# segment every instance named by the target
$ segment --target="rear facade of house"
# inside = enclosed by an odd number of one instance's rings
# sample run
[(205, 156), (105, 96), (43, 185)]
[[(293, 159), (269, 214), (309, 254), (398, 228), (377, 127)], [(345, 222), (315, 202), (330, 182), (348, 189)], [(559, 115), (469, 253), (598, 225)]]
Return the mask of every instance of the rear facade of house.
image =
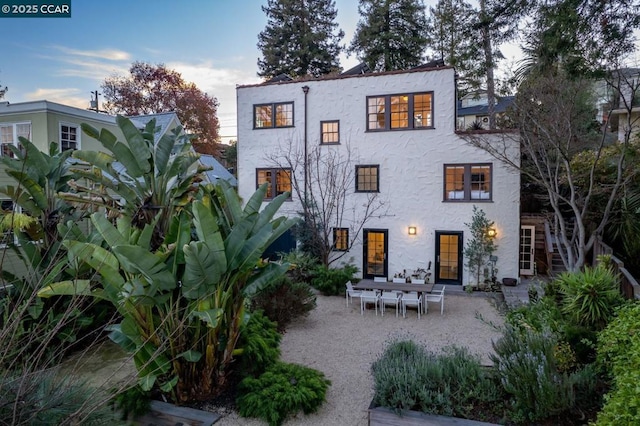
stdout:
[[(456, 104), (455, 71), (449, 66), (382, 73), (337, 76), (305, 81), (285, 81), (237, 87), (238, 135), (238, 191), (246, 201), (261, 183), (268, 182), (270, 197), (292, 189), (292, 180), (304, 181), (304, 168), (288, 168), (284, 160), (294, 152), (316, 153), (327, 158), (333, 153), (352, 164), (353, 170), (345, 200), (346, 213), (333, 230), (335, 255), (345, 254), (338, 263), (352, 263), (359, 268), (361, 277), (383, 276), (389, 278), (399, 273), (431, 268), (431, 282), (463, 285), (472, 281), (462, 252), (471, 234), (466, 224), (471, 223), (474, 205), (483, 210), (489, 219), (495, 222), (498, 278), (519, 276), (519, 220), (520, 178), (518, 172), (507, 168), (485, 152), (469, 145), (456, 132)], [(360, 228), (357, 220), (372, 197), (385, 205)], [(281, 213), (293, 217), (302, 211), (300, 197), (294, 192), (281, 209)], [(518, 150), (514, 148), (513, 155), (517, 158)]]

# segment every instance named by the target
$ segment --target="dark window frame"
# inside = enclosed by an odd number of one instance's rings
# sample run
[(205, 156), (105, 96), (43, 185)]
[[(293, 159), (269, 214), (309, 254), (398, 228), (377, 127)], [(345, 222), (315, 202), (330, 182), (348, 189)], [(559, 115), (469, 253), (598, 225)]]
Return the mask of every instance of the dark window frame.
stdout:
[[(426, 130), (435, 128), (434, 122), (435, 112), (434, 91), (425, 91), (421, 92), (400, 93), (394, 94), (367, 96), (365, 102), (365, 110), (366, 132), (381, 132), (392, 131), (415, 130)], [(391, 128), (391, 122), (392, 108), (391, 97), (408, 96), (408, 108), (407, 127), (401, 127)], [(429, 126), (415, 126), (415, 104), (414, 100), (416, 95), (429, 95), (431, 108), (430, 110), (431, 116), (431, 122)], [(384, 126), (380, 128), (370, 128), (370, 115), (374, 114), (369, 111), (369, 99), (384, 98)]]
[[(256, 168), (255, 180), (256, 182), (256, 189), (258, 189), (261, 184), (259, 181), (259, 173), (262, 171), (267, 171), (272, 173), (272, 178), (270, 183), (270, 191), (272, 195), (270, 197), (268, 194), (265, 196), (265, 200), (271, 200), (279, 195), (284, 192), (278, 193), (277, 182), (277, 176), (279, 172), (288, 172), (289, 176), (289, 196), (286, 200), (291, 200), (293, 191), (292, 180), (292, 168), (266, 167), (262, 168)], [(272, 179), (274, 175), (276, 179)]]
[[(494, 180), (493, 167), (493, 163), (448, 163), (443, 165), (443, 202), (449, 202), (453, 203), (460, 202), (493, 202), (493, 186)], [(472, 168), (475, 167), (489, 167), (489, 181), (488, 186), (489, 198), (472, 198), (472, 175), (473, 177)], [(464, 196), (460, 199), (451, 199), (447, 198), (447, 169), (454, 167), (464, 167), (463, 178), (463, 190)]]
[[(340, 120), (324, 120), (320, 122), (320, 145), (340, 145)], [(324, 127), (325, 124), (337, 124), (337, 132), (327, 132), (327, 134), (337, 134), (337, 141), (324, 142), (324, 134), (325, 136)]]
[[(380, 166), (376, 164), (366, 164), (364, 165), (355, 165), (355, 192), (360, 193), (380, 193)], [(359, 189), (359, 175), (358, 171), (362, 168), (363, 169), (365, 168), (370, 169), (374, 168), (377, 170), (376, 175), (376, 190), (367, 190)]]
[[(332, 228), (333, 234), (333, 244), (332, 249), (336, 251), (349, 251), (349, 228), (334, 227)], [(339, 238), (338, 239), (338, 234), (343, 232), (346, 234)], [(341, 241), (344, 242), (344, 246), (337, 244)]]
[[(285, 102), (279, 102), (269, 103), (253, 104), (253, 130), (263, 129), (286, 128), (290, 128), (295, 127), (295, 110), (294, 101), (289, 101)], [(277, 107), (283, 105), (291, 105), (291, 125), (277, 125)], [(256, 110), (260, 107), (271, 107), (271, 126), (257, 126), (257, 117)]]
[[(69, 150), (79, 150), (81, 147), (81, 131), (80, 126), (72, 123), (59, 122), (59, 148), (61, 152)], [(72, 134), (71, 129), (75, 129), (75, 133), (73, 135), (76, 139), (71, 141), (70, 137)], [(67, 138), (62, 138), (65, 133), (67, 134)], [(75, 147), (70, 147), (70, 144), (75, 144)], [(66, 132), (62, 129), (65, 127), (67, 128)], [(64, 144), (67, 144), (65, 149)]]

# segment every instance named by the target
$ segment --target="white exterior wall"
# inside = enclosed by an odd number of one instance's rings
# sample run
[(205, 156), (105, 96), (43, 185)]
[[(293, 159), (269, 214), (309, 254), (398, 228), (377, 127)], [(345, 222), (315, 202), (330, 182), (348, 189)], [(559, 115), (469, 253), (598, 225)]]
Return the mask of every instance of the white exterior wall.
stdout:
[[(496, 222), (498, 251), (498, 277), (518, 277), (519, 217), (519, 173), (508, 170), (484, 152), (465, 143), (455, 132), (455, 102), (454, 69), (445, 68), (427, 71), (355, 76), (335, 79), (245, 86), (237, 88), (238, 134), (238, 191), (245, 200), (256, 190), (256, 168), (273, 167), (271, 157), (287, 150), (291, 141), (303, 147), (305, 130), (304, 115), (305, 96), (301, 87), (308, 86), (307, 105), (307, 137), (309, 150), (320, 144), (320, 122), (326, 120), (340, 120), (340, 145), (327, 145), (320, 148), (345, 153), (348, 142), (357, 159), (354, 164), (379, 165), (380, 197), (388, 207), (387, 215), (369, 220), (363, 228), (388, 230), (388, 277), (404, 270), (408, 272), (432, 262), (432, 283), (434, 278), (436, 231), (463, 231), (463, 246), (470, 235), (465, 223), (470, 223), (474, 204), (485, 211), (488, 218)], [(381, 131), (366, 132), (366, 96), (427, 92), (433, 91), (433, 129)], [(493, 163), (492, 202), (443, 202), (444, 163)], [(253, 129), (253, 104), (294, 102), (294, 128)], [(343, 260), (363, 269), (362, 232)], [(302, 209), (295, 196), (280, 209), (283, 214), (295, 216)], [(356, 193), (354, 181), (348, 200), (358, 208), (366, 200), (368, 193)], [(408, 226), (417, 226), (417, 236), (408, 236)], [(464, 273), (462, 284), (470, 282), (463, 260)]]

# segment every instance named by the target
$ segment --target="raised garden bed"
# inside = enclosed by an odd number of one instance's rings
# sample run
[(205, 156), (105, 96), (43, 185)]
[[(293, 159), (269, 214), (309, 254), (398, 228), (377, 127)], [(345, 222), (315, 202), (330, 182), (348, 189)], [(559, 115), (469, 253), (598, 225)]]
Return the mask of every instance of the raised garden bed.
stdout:
[(402, 415), (396, 414), (394, 411), (384, 407), (370, 407), (368, 411), (369, 422), (367, 423), (371, 426), (496, 426), (495, 424), (444, 416), (427, 414), (420, 412), (408, 410), (402, 412)]
[(175, 426), (179, 425), (184, 426), (211, 426), (221, 417), (217, 414), (187, 407), (183, 407), (172, 404), (159, 401), (151, 401), (151, 411), (143, 416), (136, 419), (135, 424), (142, 426)]

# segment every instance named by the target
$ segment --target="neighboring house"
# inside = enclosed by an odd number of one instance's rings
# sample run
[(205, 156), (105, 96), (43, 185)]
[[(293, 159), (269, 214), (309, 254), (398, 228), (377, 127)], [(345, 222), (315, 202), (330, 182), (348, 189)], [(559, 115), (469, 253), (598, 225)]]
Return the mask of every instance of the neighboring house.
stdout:
[(226, 180), (232, 187), (237, 187), (237, 181), (235, 177), (218, 161), (211, 155), (207, 155), (201, 154), (199, 162), (211, 170), (205, 171), (205, 176), (206, 180), (212, 183), (216, 183), (220, 180)]
[[(489, 219), (495, 221), (497, 236), (498, 277), (518, 277), (520, 225), (519, 219), (520, 177), (517, 171), (509, 169), (486, 153), (466, 143), (456, 132), (456, 94), (454, 69), (449, 67), (421, 68), (411, 70), (376, 73), (360, 73), (332, 76), (304, 81), (282, 81), (237, 87), (238, 135), (238, 192), (246, 201), (261, 183), (269, 183), (269, 196), (292, 190), (291, 169), (274, 166), (274, 158), (287, 156), (292, 150), (307, 146), (309, 152), (318, 146), (327, 158), (333, 152), (346, 159), (349, 151), (354, 162), (354, 179), (346, 196), (347, 211), (362, 209), (369, 196), (376, 194), (389, 210), (368, 220), (351, 246), (345, 246), (345, 242), (353, 239), (354, 228), (347, 217), (334, 228), (334, 249), (349, 251), (340, 261), (355, 263), (362, 277), (384, 276), (393, 277), (395, 273), (432, 266), (432, 282), (464, 284), (472, 281), (462, 252), (471, 234), (465, 223), (471, 223), (474, 204), (483, 210)], [(300, 199), (294, 193), (279, 213), (293, 217), (302, 211)], [(516, 146), (512, 154), (517, 158), (520, 154)]]
[(625, 135), (628, 131), (632, 140), (640, 140), (640, 69), (636, 68), (625, 68), (620, 71), (619, 81), (615, 83), (620, 85), (620, 92), (618, 96), (612, 95), (616, 92), (609, 85), (603, 97), (605, 106), (609, 106), (613, 102), (614, 107), (611, 111), (611, 126), (614, 131), (617, 129), (618, 140), (625, 141)]
[[(477, 91), (479, 92), (470, 93), (461, 98), (458, 102), (457, 117), (456, 129), (460, 130), (467, 130), (475, 125), (480, 126), (484, 129), (489, 129), (489, 116), (487, 95), (486, 91)], [(511, 106), (516, 96), (505, 96), (503, 97), (497, 97), (494, 110), (498, 119), (505, 114), (509, 106)]]

